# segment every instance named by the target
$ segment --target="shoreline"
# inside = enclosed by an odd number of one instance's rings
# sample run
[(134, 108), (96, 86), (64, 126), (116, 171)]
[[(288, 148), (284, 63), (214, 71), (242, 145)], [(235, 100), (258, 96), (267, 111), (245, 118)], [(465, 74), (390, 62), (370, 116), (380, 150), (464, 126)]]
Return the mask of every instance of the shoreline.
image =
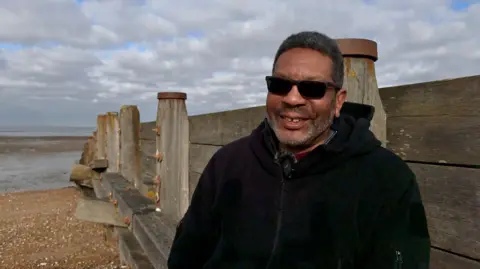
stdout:
[(88, 140), (88, 136), (0, 136), (0, 154), (24, 153), (28, 154), (37, 153), (53, 153), (77, 151), (81, 152)]
[(83, 195), (80, 189), (73, 186), (44, 190), (22, 191), (9, 192), (0, 194), (0, 243), (0, 268), (11, 269), (20, 268), (24, 269), (37, 268), (53, 269), (82, 268), (102, 268), (106, 269), (121, 268), (119, 260), (117, 247), (115, 242), (106, 240), (104, 225), (77, 220), (74, 216), (77, 200)]
[(1, 136), (0, 134), (0, 141), (3, 140), (44, 140), (48, 141), (53, 140), (86, 140), (90, 137), (88, 136)]

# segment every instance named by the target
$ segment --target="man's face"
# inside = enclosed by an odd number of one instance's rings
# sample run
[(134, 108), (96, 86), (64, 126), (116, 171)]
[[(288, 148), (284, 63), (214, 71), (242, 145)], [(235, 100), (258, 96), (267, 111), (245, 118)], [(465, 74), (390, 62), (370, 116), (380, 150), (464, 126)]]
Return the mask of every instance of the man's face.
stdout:
[[(289, 93), (285, 95), (279, 95), (268, 92), (266, 105), (268, 120), (281, 144), (291, 148), (305, 149), (315, 145), (326, 139), (329, 133), (328, 131), (335, 115), (339, 115), (340, 110), (346, 97), (346, 91), (342, 89), (336, 93), (335, 89), (329, 88), (323, 97), (319, 99), (304, 98), (299, 92), (297, 86), (293, 86)], [(318, 52), (310, 49), (296, 48), (284, 52), (278, 59), (274, 69), (273, 76), (287, 79), (300, 81), (302, 80), (332, 82), (332, 60)]]

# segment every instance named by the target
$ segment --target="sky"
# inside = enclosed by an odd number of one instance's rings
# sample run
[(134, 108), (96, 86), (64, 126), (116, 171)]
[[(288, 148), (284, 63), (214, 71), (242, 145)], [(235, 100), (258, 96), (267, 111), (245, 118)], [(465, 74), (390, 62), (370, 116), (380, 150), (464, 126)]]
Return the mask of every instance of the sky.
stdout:
[(270, 74), (275, 52), (284, 38), (293, 33), (305, 30), (315, 30), (336, 38), (362, 38), (373, 39), (378, 43), (379, 59), (376, 63), (377, 78), (380, 87), (475, 75), (480, 75), (480, 1), (439, 0), (193, 0), (1, 0), (0, 5), (0, 125), (46, 125), (95, 126), (96, 114), (118, 110), (122, 104), (134, 104), (139, 106), (142, 121), (154, 120), (156, 111), (156, 93), (163, 91), (186, 91), (188, 114), (193, 115), (263, 105), (267, 94), (263, 76)]

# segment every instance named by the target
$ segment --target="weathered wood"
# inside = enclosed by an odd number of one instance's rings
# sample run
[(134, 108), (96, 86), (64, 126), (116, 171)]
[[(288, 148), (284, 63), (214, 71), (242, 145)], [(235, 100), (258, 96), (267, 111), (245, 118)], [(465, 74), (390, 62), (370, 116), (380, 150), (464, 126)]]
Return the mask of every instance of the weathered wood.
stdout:
[(106, 125), (107, 147), (107, 157), (109, 165), (107, 169), (108, 172), (116, 172), (120, 171), (120, 130), (118, 116), (118, 112), (107, 112), (106, 119)]
[(103, 200), (95, 199), (91, 199), (79, 198), (75, 212), (75, 217), (80, 220), (97, 223), (112, 225), (120, 227), (127, 227), (122, 218), (116, 213), (116, 209), (114, 204)]
[(88, 137), (87, 141), (84, 145), (80, 161), (78, 162), (81, 164), (86, 164), (90, 163), (94, 158), (95, 160), (95, 155), (96, 151), (95, 146), (95, 133), (94, 131), (93, 135)]
[[(116, 232), (118, 239), (118, 247), (120, 255), (120, 258), (123, 263), (128, 264), (130, 269), (153, 269), (155, 268), (150, 261), (143, 251), (141, 251), (142, 247), (129, 229), (125, 228), (116, 228)], [(162, 263), (166, 265), (166, 261)], [(164, 268), (166, 269), (166, 266)]]
[(389, 117), (387, 126), (388, 138), (388, 146), (405, 160), (459, 164), (480, 165), (480, 138), (480, 76), (471, 77), (386, 88), (380, 91), (384, 103)]
[(217, 150), (221, 148), (220, 146), (216, 146), (196, 144), (190, 144), (190, 154), (189, 152), (190, 158), (190, 163), (189, 161), (190, 166), (189, 170), (195, 172), (199, 173), (202, 173), (205, 167), (211, 158)]
[(374, 62), (370, 59), (358, 58), (345, 58), (345, 77), (344, 86), (347, 90), (347, 101), (371, 105), (375, 107), (375, 112), (372, 120), (370, 129), (381, 142), (385, 145), (387, 140), (386, 130), (387, 126), (387, 117), (380, 97), (376, 79)]
[[(182, 218), (189, 204), (189, 184), (188, 180), (189, 158), (189, 125), (185, 102), (186, 94), (178, 93), (159, 93), (156, 125), (159, 133), (156, 145), (158, 153), (162, 154), (163, 158), (159, 159), (157, 166), (157, 173), (160, 177), (161, 184), (160, 193), (160, 207), (163, 212), (177, 220)], [(170, 97), (177, 95), (177, 97), (172, 98)]]
[(106, 159), (94, 159), (96, 160), (92, 160), (89, 164), (89, 167), (96, 170), (100, 170), (108, 168), (108, 160)]
[(119, 120), (120, 128), (120, 172), (126, 179), (133, 183), (136, 188), (142, 193), (146, 194), (146, 186), (141, 181), (141, 162), (140, 141), (139, 137), (140, 133), (140, 114), (138, 108), (135, 106), (122, 106), (120, 110)]
[(159, 213), (155, 212), (145, 214), (135, 215), (133, 219), (133, 226), (137, 227), (132, 231), (144, 250), (149, 259), (154, 265), (156, 269), (166, 268), (166, 261), (167, 261), (173, 239), (173, 235), (170, 236), (170, 232), (173, 228), (167, 226)]
[(154, 130), (156, 126), (156, 121), (151, 121), (153, 122), (145, 122), (141, 123), (140, 134), (140, 139), (143, 140), (147, 140), (156, 141), (156, 135), (157, 137), (155, 130)]
[(145, 153), (146, 155), (150, 155), (151, 156), (155, 155), (156, 149), (156, 141), (148, 140), (140, 140), (140, 145), (141, 151)]
[(378, 139), (385, 145), (387, 140), (386, 131), (386, 114), (382, 104), (377, 83), (374, 62), (377, 58), (377, 46), (375, 42), (369, 40), (359, 39), (338, 39), (339, 46), (344, 56), (344, 83), (343, 87), (347, 90), (347, 101), (371, 105), (375, 107), (375, 113), (371, 123), (371, 129)]
[(79, 185), (86, 185), (84, 184), (90, 185), (92, 180), (100, 178), (100, 174), (93, 170), (88, 166), (80, 164), (73, 164), (71, 168), (70, 177), (70, 181), (75, 183)]
[(97, 116), (96, 142), (96, 150), (95, 159), (106, 159), (107, 157), (107, 124), (107, 117), (105, 114), (101, 114)]
[(157, 169), (156, 167), (157, 163), (155, 158), (154, 155), (148, 155), (144, 152), (141, 152), (141, 176), (144, 177), (146, 173), (147, 174), (153, 176), (157, 175)]
[(142, 194), (129, 182), (119, 173), (111, 173), (107, 172), (102, 174), (102, 187), (105, 192), (109, 193), (111, 199), (116, 200), (118, 212), (122, 218), (126, 218), (131, 222), (135, 214), (142, 214), (147, 212), (151, 212), (155, 211), (155, 206), (152, 200), (146, 197)]
[(256, 107), (220, 112), (189, 117), (190, 127), (190, 143), (205, 144), (222, 146), (240, 138), (248, 135), (262, 122), (265, 117), (265, 106)]
[(96, 149), (96, 132), (93, 132), (93, 135), (88, 138), (87, 142), (88, 152), (86, 156), (86, 164), (90, 163), (91, 161), (95, 159)]
[(416, 175), (426, 210), (431, 238), (433, 246), (476, 259), (480, 259), (480, 169), (409, 163), (409, 165)]
[(480, 123), (480, 118), (471, 117), (440, 116), (428, 117), (397, 117), (389, 118), (387, 127), (388, 137), (388, 147), (405, 160), (438, 163), (465, 164), (470, 165), (480, 165)]
[(476, 116), (480, 116), (480, 75), (467, 77), (412, 84), (382, 88), (380, 91), (380, 95), (389, 118), (394, 117), (425, 117), (426, 121), (429, 117), (436, 116), (449, 116), (460, 117), (464, 116), (468, 117)]
[(457, 255), (453, 254), (440, 250), (432, 248), (431, 250), (430, 265), (430, 269), (480, 269), (480, 262), (467, 259)]
[(157, 163), (155, 158), (156, 148), (156, 141), (148, 140), (140, 140), (141, 154), (140, 153), (141, 159), (141, 179), (143, 183), (147, 186), (147, 196), (154, 199), (155, 193), (155, 177), (157, 174), (156, 167)]

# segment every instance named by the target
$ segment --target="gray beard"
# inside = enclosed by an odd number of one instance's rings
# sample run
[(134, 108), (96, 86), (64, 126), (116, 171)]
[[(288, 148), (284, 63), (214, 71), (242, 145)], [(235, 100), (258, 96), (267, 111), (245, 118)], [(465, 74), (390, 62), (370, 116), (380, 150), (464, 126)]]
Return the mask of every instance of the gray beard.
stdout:
[(280, 143), (281, 144), (288, 147), (306, 147), (310, 146), (314, 143), (316, 139), (320, 137), (329, 131), (334, 119), (335, 115), (335, 111), (336, 110), (332, 109), (330, 115), (326, 118), (319, 118), (314, 121), (310, 126), (309, 124), (307, 134), (301, 139), (294, 140), (292, 139), (287, 139), (283, 138), (278, 130), (276, 121), (272, 119), (271, 120), (267, 113), (267, 120), (270, 126), (271, 127)]

